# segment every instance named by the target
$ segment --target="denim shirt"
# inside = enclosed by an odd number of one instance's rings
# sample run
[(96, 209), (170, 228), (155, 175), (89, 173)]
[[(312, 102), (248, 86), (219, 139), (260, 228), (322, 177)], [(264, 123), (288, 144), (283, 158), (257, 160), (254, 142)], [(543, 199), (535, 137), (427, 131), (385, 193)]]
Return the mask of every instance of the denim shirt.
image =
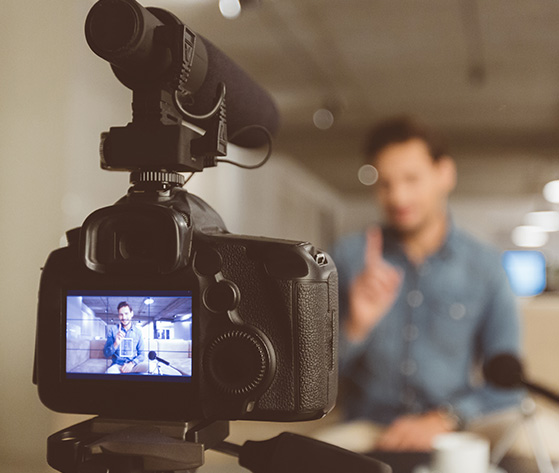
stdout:
[[(108, 358), (112, 358), (114, 364), (124, 365), (125, 363), (132, 362), (136, 364), (143, 362), (145, 358), (143, 336), (140, 328), (133, 324), (132, 326), (128, 331), (124, 330), (126, 339), (132, 339), (132, 352), (126, 356), (120, 356), (120, 346), (115, 349), (114, 346), (114, 342), (119, 331), (119, 326), (113, 326), (109, 327), (109, 331), (104, 349), (104, 355)], [(121, 341), (121, 346), (124, 344)]]
[[(383, 230), (384, 243), (383, 254), (387, 261), (403, 270), (404, 276), (396, 302), (363, 342), (356, 344), (345, 340), (342, 332), (340, 343), (340, 377), (348, 383), (342, 407), (348, 418), (364, 418), (387, 425), (403, 414), (420, 413), (439, 408), (451, 409), (465, 422), (490, 412), (517, 404), (521, 398), (518, 390), (507, 391), (487, 385), (475, 373), (482, 362), (501, 352), (520, 354), (520, 324), (516, 302), (501, 264), (498, 252), (451, 225), (442, 247), (419, 267), (409, 261), (395, 235), (388, 230)], [(364, 233), (350, 236), (340, 241), (330, 253), (339, 271), (341, 320), (347, 315), (348, 289), (351, 281), (363, 270), (366, 238)]]

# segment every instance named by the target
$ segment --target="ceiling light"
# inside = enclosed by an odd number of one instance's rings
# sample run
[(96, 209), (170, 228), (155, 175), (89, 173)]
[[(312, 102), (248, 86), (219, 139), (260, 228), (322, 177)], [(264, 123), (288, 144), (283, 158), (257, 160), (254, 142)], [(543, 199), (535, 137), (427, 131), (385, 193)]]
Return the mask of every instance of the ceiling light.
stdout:
[(258, 6), (261, 0), (219, 0), (219, 7), (220, 11), (225, 18), (230, 19), (235, 19), (239, 17), (243, 11), (249, 8), (253, 8)]
[(559, 203), (559, 180), (555, 180), (549, 182), (544, 186), (543, 191), (544, 198), (549, 202), (554, 203)]
[(313, 122), (316, 127), (322, 130), (326, 130), (332, 127), (337, 119), (338, 121), (347, 107), (344, 98), (338, 95), (334, 96), (325, 97), (320, 108), (316, 109), (313, 115)]
[(515, 228), (512, 232), (511, 238), (514, 244), (520, 247), (527, 247), (534, 248), (544, 246), (547, 242), (549, 238), (549, 235), (539, 227), (531, 225), (522, 225)]
[(359, 168), (358, 173), (358, 178), (362, 185), (371, 186), (377, 182), (378, 178), (378, 171), (373, 165), (369, 164), (365, 164)]
[(559, 212), (555, 211), (537, 211), (529, 213), (525, 216), (524, 221), (527, 225), (536, 226), (547, 232), (554, 232), (559, 231)]
[(332, 127), (335, 120), (333, 112), (326, 108), (322, 108), (315, 111), (313, 115), (313, 122), (316, 127), (322, 130), (326, 130)]
[(153, 298), (149, 297), (144, 300), (144, 304), (149, 305), (153, 304), (155, 302)]
[(238, 17), (241, 13), (241, 5), (240, 0), (219, 0), (219, 8), (221, 13), (225, 18), (230, 19), (234, 19)]

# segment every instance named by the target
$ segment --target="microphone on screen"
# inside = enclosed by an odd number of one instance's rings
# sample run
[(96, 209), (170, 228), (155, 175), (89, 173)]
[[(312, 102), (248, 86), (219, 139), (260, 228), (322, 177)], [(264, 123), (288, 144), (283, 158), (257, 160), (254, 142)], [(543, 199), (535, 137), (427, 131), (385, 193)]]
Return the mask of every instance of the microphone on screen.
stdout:
[(159, 357), (157, 355), (155, 351), (150, 351), (148, 354), (148, 358), (153, 361), (154, 360), (156, 360), (166, 365), (170, 365), (170, 362)]
[(168, 361), (162, 358), (158, 357), (156, 352), (152, 350), (153, 351), (149, 351), (148, 356), (149, 360), (153, 361), (154, 360), (155, 360), (161, 363), (170, 367), (175, 370), (179, 373), (184, 376), (189, 376), (189, 374), (180, 369), (175, 366), (174, 366)]

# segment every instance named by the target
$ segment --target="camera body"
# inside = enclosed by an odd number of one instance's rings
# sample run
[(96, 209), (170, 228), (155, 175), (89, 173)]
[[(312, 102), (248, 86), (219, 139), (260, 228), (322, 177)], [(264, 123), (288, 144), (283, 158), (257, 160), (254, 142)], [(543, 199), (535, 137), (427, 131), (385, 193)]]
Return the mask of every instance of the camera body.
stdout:
[[(296, 421), (320, 418), (333, 407), (337, 392), (337, 333), (338, 327), (337, 272), (329, 256), (307, 243), (228, 233), (219, 215), (200, 199), (177, 186), (154, 190), (149, 185), (132, 187), (126, 196), (113, 206), (98, 210), (88, 217), (81, 228), (68, 232), (69, 246), (51, 252), (42, 273), (39, 296), (35, 374), (41, 400), (47, 407), (60, 412), (95, 414), (112, 418), (185, 421), (197, 419)], [(105, 352), (112, 328), (118, 323), (117, 302), (130, 300), (143, 345), (132, 365), (139, 370), (126, 374), (108, 369), (118, 363)]]
[(86, 18), (86, 40), (95, 53), (109, 62), (117, 78), (133, 91), (133, 118), (125, 127), (113, 127), (101, 137), (101, 165), (104, 169), (132, 171), (132, 188), (115, 205), (94, 211), (79, 228), (68, 232), (68, 246), (52, 252), (43, 269), (40, 285), (34, 377), (43, 404), (56, 411), (99, 415), (106, 418), (157, 421), (226, 420), (243, 419), (282, 421), (309, 420), (321, 417), (333, 407), (337, 392), (337, 332), (338, 328), (337, 271), (329, 256), (308, 243), (230, 234), (219, 215), (202, 200), (183, 189), (184, 177), (178, 172), (199, 172), (218, 163), (229, 141), (241, 146), (256, 147), (268, 142), (279, 121), (272, 98), (212, 44), (186, 27), (178, 18), (162, 9), (144, 8), (134, 0), (98, 0)]

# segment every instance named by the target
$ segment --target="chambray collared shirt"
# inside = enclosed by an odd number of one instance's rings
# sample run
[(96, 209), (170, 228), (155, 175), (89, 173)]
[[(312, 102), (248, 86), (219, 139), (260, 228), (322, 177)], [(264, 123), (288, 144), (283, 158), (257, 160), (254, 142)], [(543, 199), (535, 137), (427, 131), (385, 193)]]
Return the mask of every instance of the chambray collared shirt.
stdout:
[[(386, 425), (403, 414), (424, 412), (437, 408), (450, 408), (466, 422), (482, 415), (517, 404), (521, 398), (518, 391), (507, 391), (489, 386), (474, 374), (482, 362), (501, 352), (520, 354), (520, 326), (517, 306), (497, 251), (451, 225), (445, 243), (419, 267), (409, 261), (394, 234), (388, 230), (383, 230), (384, 245), (383, 254), (387, 261), (403, 270), (404, 276), (397, 299), (390, 311), (381, 319), (364, 342), (355, 345), (341, 338), (340, 361), (340, 375), (347, 385), (342, 407), (349, 419), (364, 418)], [(363, 233), (350, 236), (340, 241), (331, 252), (339, 272), (340, 288), (340, 311), (342, 319), (347, 312), (349, 283), (363, 270), (366, 237)]]
[(118, 325), (109, 327), (108, 331), (107, 340), (104, 349), (104, 355), (108, 358), (112, 358), (112, 363), (122, 365), (129, 362), (133, 362), (136, 364), (143, 362), (145, 358), (143, 337), (141, 330), (137, 325), (133, 324), (128, 331), (122, 329), (125, 334), (125, 338), (115, 350), (114, 346), (114, 342), (120, 329), (120, 324)]

